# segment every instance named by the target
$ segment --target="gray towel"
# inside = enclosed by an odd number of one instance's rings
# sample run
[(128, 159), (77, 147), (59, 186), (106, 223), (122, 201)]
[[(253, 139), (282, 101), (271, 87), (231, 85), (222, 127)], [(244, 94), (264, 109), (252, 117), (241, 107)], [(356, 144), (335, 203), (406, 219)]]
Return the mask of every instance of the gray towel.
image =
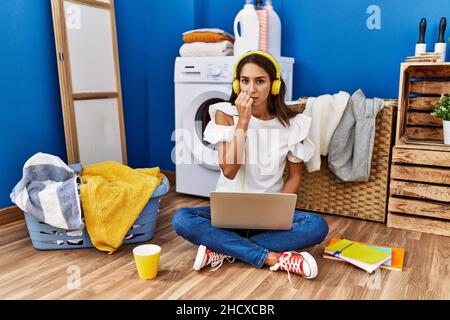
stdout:
[(377, 98), (371, 99), (367, 99), (361, 90), (357, 90), (352, 96), (347, 105), (346, 109), (339, 125), (334, 133), (330, 143), (328, 158), (328, 164), (329, 168), (336, 176), (338, 182), (351, 182), (362, 181), (367, 182), (370, 176), (371, 164), (375, 132), (376, 117), (378, 113), (385, 105), (384, 101)]
[(81, 165), (68, 166), (60, 159), (54, 156), (42, 153), (38, 153), (29, 159), (25, 164), (23, 170), (23, 176), (21, 180), (15, 187), (10, 195), (11, 200), (22, 210), (31, 214), (39, 220), (55, 227), (68, 230), (78, 230), (84, 227), (81, 214), (81, 207), (78, 187), (81, 170)]

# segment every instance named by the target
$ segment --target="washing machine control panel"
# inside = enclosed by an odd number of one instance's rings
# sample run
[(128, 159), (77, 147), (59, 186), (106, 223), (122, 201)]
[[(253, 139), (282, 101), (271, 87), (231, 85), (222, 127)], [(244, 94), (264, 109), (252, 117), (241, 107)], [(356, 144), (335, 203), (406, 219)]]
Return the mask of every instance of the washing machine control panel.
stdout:
[(209, 63), (207, 66), (206, 75), (206, 79), (210, 81), (221, 81), (230, 82), (232, 81), (233, 71), (233, 67), (226, 63), (222, 64), (213, 63)]
[(208, 76), (216, 77), (220, 76), (220, 75), (222, 71), (220, 67), (216, 66), (212, 65), (214, 66), (209, 66), (208, 69)]
[(234, 61), (230, 59), (227, 59), (231, 61), (201, 61), (185, 60), (187, 61), (179, 60), (175, 66), (175, 82), (182, 83), (231, 83), (233, 79), (233, 73)]
[[(228, 86), (232, 83), (233, 79), (234, 64), (235, 64), (237, 58), (233, 56), (227, 56), (225, 57), (177, 57), (175, 65), (174, 80), (175, 83), (194, 84), (198, 83), (217, 84), (217, 85), (224, 84)], [(293, 72), (294, 58), (280, 57), (279, 60), (282, 77), (286, 84), (287, 88), (285, 99), (289, 101), (292, 100)]]

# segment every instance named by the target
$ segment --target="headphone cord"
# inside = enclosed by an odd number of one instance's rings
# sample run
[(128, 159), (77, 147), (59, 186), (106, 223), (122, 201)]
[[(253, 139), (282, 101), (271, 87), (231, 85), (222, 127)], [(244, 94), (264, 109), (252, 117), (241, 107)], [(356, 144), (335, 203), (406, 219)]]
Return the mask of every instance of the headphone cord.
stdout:
[(242, 182), (242, 192), (245, 192), (245, 188), (246, 172), (247, 157), (246, 142), (245, 140), (244, 149), (244, 170)]
[[(245, 187), (246, 173), (247, 155), (246, 142), (245, 140), (244, 149), (244, 172), (242, 182), (242, 192), (245, 192)], [(248, 229), (247, 228), (246, 236), (247, 240), (249, 238), (249, 234), (250, 230)]]

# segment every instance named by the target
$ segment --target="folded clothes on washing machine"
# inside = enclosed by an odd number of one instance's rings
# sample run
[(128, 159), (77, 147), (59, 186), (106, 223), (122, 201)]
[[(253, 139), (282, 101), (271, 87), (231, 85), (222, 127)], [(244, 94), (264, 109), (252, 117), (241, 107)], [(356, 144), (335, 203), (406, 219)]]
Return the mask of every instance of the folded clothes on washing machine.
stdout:
[(188, 31), (183, 33), (183, 39), (185, 43), (202, 42), (211, 43), (220, 42), (226, 40), (228, 40), (234, 43), (235, 37), (225, 31), (221, 29), (216, 29), (204, 28), (202, 29), (197, 29)]
[(181, 57), (195, 57), (218, 56), (229, 56), (233, 55), (234, 51), (233, 47), (233, 43), (227, 40), (219, 42), (213, 43), (200, 42), (186, 43), (182, 45), (179, 51)]

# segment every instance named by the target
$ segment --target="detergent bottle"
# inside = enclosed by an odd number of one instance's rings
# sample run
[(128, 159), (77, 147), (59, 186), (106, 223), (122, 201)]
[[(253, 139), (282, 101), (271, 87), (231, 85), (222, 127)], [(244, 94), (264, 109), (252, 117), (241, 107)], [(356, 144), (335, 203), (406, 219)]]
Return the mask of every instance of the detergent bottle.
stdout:
[(281, 21), (277, 13), (274, 11), (271, 0), (266, 0), (265, 8), (268, 14), (268, 51), (272, 56), (277, 57), (281, 57)]
[[(254, 6), (252, 0), (246, 0), (244, 7), (236, 16), (234, 22), (234, 33), (235, 37), (234, 50), (234, 56), (240, 56), (251, 50), (259, 50), (259, 30), (260, 28), (259, 23), (259, 19)], [(240, 27), (240, 32), (238, 31), (238, 24)]]

